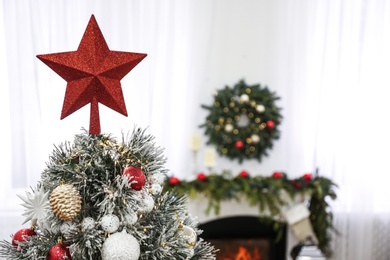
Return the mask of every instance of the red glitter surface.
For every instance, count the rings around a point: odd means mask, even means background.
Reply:
[[[140,53],[114,51],[109,50],[108,46],[93,14],[92,15],[79,45],[77,51],[38,55],[36,56],[65,80],[67,81],[67,86],[61,116],[61,120],[91,102],[90,122],[89,133],[97,135],[101,132],[100,124],[98,102],[112,109],[127,117],[127,112],[120,81],[129,72],[148,55]]]

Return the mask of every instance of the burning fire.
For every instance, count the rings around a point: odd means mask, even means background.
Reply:
[[[241,246],[240,245],[238,251],[236,255],[232,257],[224,257],[223,260],[261,260],[261,257],[258,248],[255,248],[252,255],[245,247]]]

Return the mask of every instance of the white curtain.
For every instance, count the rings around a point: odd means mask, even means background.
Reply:
[[[270,174],[275,170],[285,170],[292,178],[319,167],[321,174],[333,179],[339,186],[337,203],[332,203],[336,225],[341,234],[333,239],[335,254],[334,259],[362,260],[371,259],[390,259],[389,245],[390,235],[390,206],[386,194],[389,178],[388,148],[390,144],[389,132],[390,90],[390,4],[385,0],[353,0],[337,1],[315,0],[241,0],[113,1],[41,0],[35,1],[3,0],[0,12],[1,94],[0,111],[2,142],[0,197],[0,239],[19,229],[21,209],[15,193],[21,194],[37,181],[53,145],[71,139],[83,127],[88,128],[89,108],[85,107],[61,121],[59,119],[66,83],[34,56],[40,54],[76,50],[91,14],[95,16],[110,48],[114,50],[148,53],[148,57],[121,81],[129,118],[100,106],[102,131],[119,135],[132,129],[134,125],[145,127],[155,136],[158,144],[166,148],[167,168],[181,178],[192,178],[194,166],[203,171],[202,152],[206,141],[204,136],[195,166],[188,146],[191,133],[204,131],[198,128],[207,114],[199,104],[210,104],[214,90],[235,83],[243,77],[247,82],[265,84],[279,95],[284,118],[281,127],[282,136],[275,144],[269,156],[260,163],[252,161],[240,164],[218,157],[216,170],[229,168],[235,171],[245,168],[252,174]]]
[[[192,160],[188,145],[190,135],[199,123],[193,120],[198,106],[197,87],[207,75],[203,72],[206,53],[197,53],[197,48],[207,49],[209,42],[197,39],[209,34],[208,28],[211,23],[212,2],[203,1],[61,1],[1,1],[1,89],[1,132],[3,137],[1,162],[3,175],[0,184],[0,238],[6,238],[19,229],[22,222],[20,201],[15,194],[22,194],[37,182],[54,145],[72,139],[74,135],[81,132],[81,128],[89,128],[89,106],[85,107],[61,121],[59,120],[66,86],[66,82],[34,56],[42,54],[76,50],[90,18],[94,14],[110,49],[120,51],[147,53],[149,55],[121,81],[129,116],[125,117],[100,105],[102,132],[111,133],[120,139],[122,132],[126,135],[135,125],[144,128],[156,137],[157,144],[165,148],[165,154],[168,159],[167,167],[172,173],[182,177],[186,175],[188,165]]]

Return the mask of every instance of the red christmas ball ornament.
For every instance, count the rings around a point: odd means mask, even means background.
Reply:
[[[70,260],[72,259],[71,256],[70,252],[68,248],[65,244],[61,243],[59,243],[50,248],[46,260],[66,260],[64,259]]]
[[[270,120],[269,119],[266,123],[266,127],[270,129],[272,129],[276,126],[275,125],[274,121]]]
[[[303,176],[303,180],[307,181],[311,181],[312,179],[312,174],[310,173],[305,173]]]
[[[310,185],[310,184],[312,180],[312,174],[310,173],[305,173],[302,178],[304,182],[306,185]]]
[[[136,190],[140,190],[144,187],[146,179],[145,176],[144,172],[140,169],[136,167],[130,166],[126,168],[125,167],[123,174],[127,176],[129,182],[132,189]]]
[[[244,142],[240,140],[238,141],[236,141],[234,145],[235,145],[235,148],[239,149],[243,149],[244,147]]]
[[[296,180],[292,180],[291,183],[293,186],[295,188],[299,190],[301,189],[301,184]]]
[[[249,177],[249,173],[245,170],[244,170],[240,172],[239,175],[240,177],[245,178]]]
[[[180,180],[178,178],[174,177],[170,177],[169,179],[169,183],[171,186],[175,186],[179,184],[180,182]]]
[[[278,171],[275,171],[272,175],[273,178],[277,179],[281,179],[283,177],[283,173]]]
[[[207,176],[203,173],[198,173],[197,178],[198,181],[206,181],[207,180]]]
[[[16,242],[24,242],[27,237],[35,236],[36,235],[35,231],[31,228],[23,228],[15,233],[12,239],[12,244],[14,247],[18,247],[18,243]]]

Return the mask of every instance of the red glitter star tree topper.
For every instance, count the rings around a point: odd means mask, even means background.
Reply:
[[[93,14],[92,15],[79,45],[77,51],[38,55],[36,56],[60,76],[67,81],[67,86],[61,116],[61,120],[91,102],[90,113],[90,122],[89,133],[97,135],[101,133],[98,102],[126,116],[127,112],[120,81],[129,72],[148,55],[140,53],[113,51],[109,50],[108,46]]]

